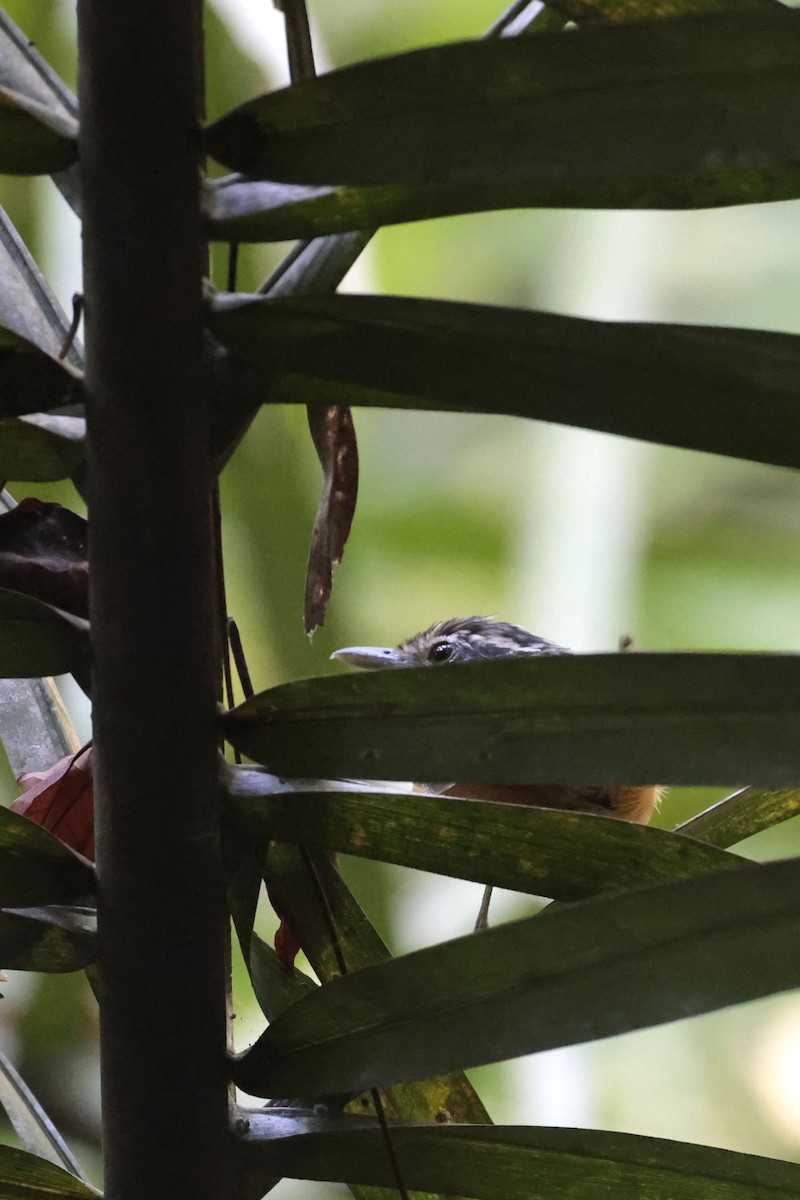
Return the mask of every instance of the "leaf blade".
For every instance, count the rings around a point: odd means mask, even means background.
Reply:
[[[96,953],[96,913],[93,909],[71,906],[47,906],[0,910],[0,962],[5,968],[53,973],[66,973],[81,969],[94,961]]]
[[[797,103],[798,16],[776,6],[753,12],[593,26],[565,36],[496,39],[431,48],[347,68],[251,101],[211,126],[205,135],[208,151],[227,166],[255,177],[306,188],[348,185],[338,204],[349,211],[337,228],[367,228],[398,219],[412,220],[452,212],[511,207],[699,207],[797,197],[800,177],[796,164],[796,139],[789,116]]]
[[[800,1192],[800,1168],[795,1164],[712,1148],[630,1135],[586,1130],[475,1126],[395,1126],[392,1134],[407,1186],[490,1200],[585,1200],[606,1195],[626,1200],[748,1200],[793,1200]],[[247,1113],[249,1128],[238,1144],[242,1162],[298,1178],[341,1181],[391,1187],[394,1182],[379,1131],[349,1117],[329,1122]]]
[[[83,676],[88,668],[89,656],[88,622],[31,596],[0,587],[0,676],[11,678],[34,678],[71,672]]]
[[[504,414],[580,426],[671,445],[788,466],[800,467],[800,409],[795,395],[800,363],[800,337],[754,330],[598,321],[521,310],[414,298],[350,296],[274,301],[262,297],[220,296],[208,313],[209,328],[224,344],[253,365],[280,371],[269,399],[276,403],[338,404]]]
[[[0,1149],[0,1195],[6,1200],[57,1200],[60,1196],[77,1200],[93,1200],[101,1194],[90,1185],[60,1167],[41,1158],[14,1147],[3,1145]]]
[[[800,970],[792,950],[800,929],[800,860],[793,860],[671,882],[570,905],[543,918],[530,918],[427,949],[338,980],[284,1012],[235,1064],[235,1080],[253,1095],[314,1095],[383,1085],[600,1038],[708,1011],[799,986]]]
[[[241,780],[244,774],[252,782],[258,773],[247,768],[229,775],[228,799],[235,820],[251,835],[323,848],[567,901],[678,875],[741,865],[741,859],[661,830],[591,815],[437,796],[398,793],[296,792],[280,795],[257,794]]]
[[[648,786],[654,783],[724,786],[744,778],[764,787],[789,787],[800,777],[800,751],[796,739],[800,662],[796,656],[723,654],[608,654],[559,656],[437,666],[435,670],[401,670],[300,681],[268,690],[230,712],[224,720],[226,735],[235,747],[279,775],[325,778],[456,780],[463,783],[539,783],[590,786],[613,783]]]

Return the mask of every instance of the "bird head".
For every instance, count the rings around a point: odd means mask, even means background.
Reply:
[[[356,646],[338,649],[330,657],[364,669],[413,667],[437,665],[450,662],[463,662],[498,658],[555,655],[570,653],[565,648],[541,638],[518,626],[486,617],[471,616],[451,619],[436,624],[393,647]]]

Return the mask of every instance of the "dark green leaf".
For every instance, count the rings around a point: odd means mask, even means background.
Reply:
[[[27,1151],[66,1169],[73,1175],[87,1182],[79,1165],[61,1136],[9,1059],[0,1051],[0,1101],[18,1137]],[[2,1197],[2,1149],[0,1149],[0,1197]]]
[[[60,973],[78,970],[93,962],[96,952],[96,914],[93,909],[64,906],[49,906],[0,910],[0,968]]]
[[[75,401],[79,395],[81,376],[73,367],[52,357],[34,343],[9,329],[2,328],[0,332],[0,412],[4,416],[17,416],[65,406]]]
[[[407,1187],[434,1189],[481,1200],[597,1200],[601,1197],[630,1200],[795,1200],[800,1194],[800,1167],[796,1164],[708,1147],[616,1133],[571,1129],[442,1125],[393,1127],[392,1137]],[[240,1162],[297,1178],[365,1183],[391,1188],[394,1182],[380,1130],[356,1118],[294,1118],[250,1112],[247,1131],[240,1138]]]
[[[43,413],[20,418],[0,419],[0,477],[7,480],[46,481],[65,479],[72,475],[83,461],[85,454],[85,421],[80,417],[58,416]]]
[[[800,812],[800,789],[786,789],[769,791],[745,788],[724,799],[678,826],[674,831],[720,847],[733,845],[765,829],[789,819]]]
[[[741,859],[657,829],[591,815],[418,794],[322,792],[270,795],[267,790],[271,778],[246,768],[229,776],[230,813],[250,834],[334,850],[562,900],[574,900],[605,891],[618,890],[659,879],[741,864]],[[260,782],[266,786],[262,795],[255,794]]]
[[[311,1096],[378,1086],[609,1036],[713,1010],[800,986],[800,967],[795,950],[800,932],[800,859],[660,884],[567,906],[543,918],[534,917],[426,949],[333,982],[285,1011],[235,1065],[235,1080],[251,1094]]]
[[[91,1200],[101,1195],[96,1189],[59,1167],[39,1157],[16,1148],[0,1145],[0,1200],[57,1200],[61,1197]]]
[[[32,42],[14,23],[5,12],[0,11],[0,84],[37,101],[69,118],[77,118],[78,108],[76,99],[56,73],[38,52]],[[80,183],[77,164],[55,174],[54,182],[73,209],[80,217]]]
[[[96,886],[94,871],[88,863],[40,825],[6,808],[0,807],[0,906],[17,908],[40,905],[66,903],[95,892]]]
[[[746,778],[763,787],[790,787],[800,776],[800,745],[797,734],[800,699],[800,659],[795,655],[641,654],[634,653],[499,660],[298,681],[266,691],[231,712],[225,722],[226,735],[237,749],[280,775],[502,783],[540,783],[595,786],[602,784],[650,785],[655,781],[674,784],[721,786]]]
[[[284,259],[274,273],[259,290],[261,294],[272,298],[314,296],[326,295],[335,291],[371,239],[372,231],[359,231],[349,234],[315,239],[299,246]]]
[[[340,404],[495,413],[554,421],[669,444],[788,466],[800,466],[800,402],[796,388],[800,369],[800,337],[752,330],[593,321],[522,310],[411,298],[351,296],[275,301],[260,297],[221,296],[208,316],[211,332],[246,361],[280,373],[269,395],[273,402]]]
[[[0,87],[0,172],[7,174],[51,174],[66,168],[77,159],[77,124],[74,119],[52,107],[8,88]]]
[[[257,935],[253,933],[250,944],[250,970],[254,993],[265,1016],[271,1021],[292,1004],[317,990],[317,985],[306,975],[294,968],[287,969],[273,949]]]
[[[547,37],[494,39],[426,49],[346,68],[256,99],[224,117],[207,131],[206,147],[220,162],[254,177],[304,186],[349,185],[332,206],[339,220],[294,236],[359,228],[450,213],[511,207],[682,208],[778,200],[800,196],[797,131],[792,117],[800,97],[800,16],[777,5],[762,12],[597,26]],[[267,208],[259,236],[266,239],[290,236],[285,225],[278,231]],[[214,236],[243,237],[246,231],[217,225]],[[239,201],[238,208],[251,208],[249,237],[256,236],[254,208]]]
[[[671,18],[683,16],[754,11],[767,11],[775,8],[778,0],[660,0],[656,3],[651,0],[548,0],[548,7],[552,6],[569,20],[581,23],[597,21],[608,21],[615,22]]]
[[[287,916],[319,978],[326,983],[340,976],[339,955],[350,972],[357,972],[368,966],[392,961],[390,953],[327,856],[314,850],[304,851],[292,846],[272,843],[265,864],[265,877],[271,896]],[[402,1083],[383,1092],[384,1107],[390,1116],[420,1121],[447,1120],[458,1122],[489,1122],[489,1117],[479,1097],[465,1075],[455,1072],[420,1082]],[[335,928],[337,949],[332,945],[330,920]]]
[[[0,207],[0,315],[0,325],[28,340],[53,357],[57,356],[65,340],[70,324],[61,307],[6,213]],[[75,342],[66,357],[74,368],[82,367],[82,356],[79,343]]]
[[[0,676],[13,678],[49,676],[70,672],[82,674],[86,672],[89,656],[88,622],[23,593],[0,588]]]

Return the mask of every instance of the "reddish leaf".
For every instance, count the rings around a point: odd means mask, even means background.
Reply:
[[[28,498],[0,517],[0,585],[30,595],[83,618],[88,618],[87,522],[81,517],[60,505]]]
[[[332,586],[332,566],[341,561],[355,512],[358,484],[358,455],[355,431],[350,408],[338,406],[323,408],[308,406],[309,427],[323,471],[323,488],[316,517],[308,566],[305,596],[305,630],[309,634],[324,623]]]
[[[20,796],[10,805],[11,809],[47,829],[69,846],[91,860],[95,857],[92,758],[90,747],[76,756],[72,755],[61,759],[46,772],[32,772],[21,775],[17,781],[23,789]]]
[[[274,939],[274,948],[284,968],[289,971],[293,968],[296,958],[302,947],[300,942],[286,918],[282,917],[281,922]]]

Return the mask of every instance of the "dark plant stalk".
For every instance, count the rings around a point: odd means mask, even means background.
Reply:
[[[81,137],[89,429],[91,597],[99,897],[99,966],[102,978],[101,1047],[106,1193],[109,1200],[173,1200],[176,1195],[212,1200],[225,1196],[223,1163],[227,1132],[224,893],[219,859],[209,415],[201,367],[202,320],[201,293],[202,246],[196,145],[200,1],[80,0]]]

